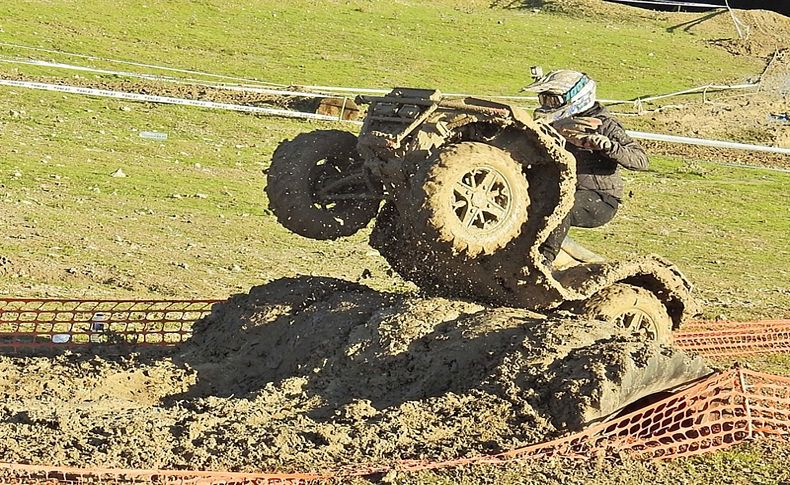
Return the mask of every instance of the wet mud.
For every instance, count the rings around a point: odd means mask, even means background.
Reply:
[[[68,353],[56,356],[0,356],[0,451],[5,461],[54,465],[233,470],[311,470],[333,468],[340,464],[389,462],[401,458],[448,458],[495,452],[550,439],[615,410],[623,400],[635,398],[642,377],[688,379],[708,372],[701,360],[667,346],[635,341],[605,323],[539,315],[522,309],[492,308],[463,301],[382,293],[354,283],[328,278],[305,277],[279,280],[215,306],[211,316],[197,323],[192,340],[175,349],[121,356]]]

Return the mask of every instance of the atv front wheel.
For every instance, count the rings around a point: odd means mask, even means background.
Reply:
[[[584,305],[583,316],[615,323],[628,333],[640,335],[644,340],[651,340],[659,342],[667,342],[671,339],[672,321],[664,304],[650,291],[644,288],[621,283],[617,283],[600,291],[589,299]]]
[[[356,151],[357,138],[352,133],[336,130],[321,130],[298,135],[292,140],[281,143],[274,153],[267,177],[266,193],[269,199],[269,206],[283,226],[300,235],[315,239],[333,239],[351,235],[365,227],[376,214],[380,201],[369,195],[362,168],[362,162]]]
[[[416,175],[412,199],[415,231],[426,235],[428,239],[449,247],[453,253],[474,257],[483,254],[493,254],[519,236],[523,225],[527,221],[529,204],[528,183],[523,171],[523,167],[504,150],[479,142],[464,142],[446,147],[432,160],[427,161]]]

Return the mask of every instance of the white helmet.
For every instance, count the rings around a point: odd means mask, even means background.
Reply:
[[[592,107],[596,100],[596,83],[585,74],[580,72],[569,70],[557,70],[549,73],[523,89],[525,91],[538,92],[538,99],[541,105],[535,112],[535,117],[543,119],[550,123],[561,119],[570,117],[585,111]]]

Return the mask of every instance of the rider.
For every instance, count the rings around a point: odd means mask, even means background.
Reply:
[[[574,204],[569,214],[552,233],[540,249],[549,264],[553,262],[571,226],[590,228],[602,226],[611,220],[617,211],[623,195],[623,181],[618,171],[619,165],[631,170],[648,170],[648,158],[642,146],[628,135],[622,126],[607,109],[596,101],[596,83],[584,73],[570,70],[558,70],[541,77],[524,89],[528,91],[537,92],[540,106],[535,112],[535,117],[551,124],[566,140],[566,149],[572,153],[576,159],[577,181]]]

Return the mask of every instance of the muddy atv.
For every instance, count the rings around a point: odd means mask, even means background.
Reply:
[[[658,257],[648,256],[633,260],[607,262],[568,240],[554,266],[547,265],[538,248],[571,210],[576,183],[575,159],[564,147],[564,139],[548,125],[534,121],[524,109],[475,98],[448,100],[437,91],[399,88],[382,97],[359,97],[368,108],[359,137],[345,131],[324,130],[305,133],[281,144],[274,153],[266,187],[271,209],[283,226],[300,235],[316,239],[332,239],[352,235],[376,219],[369,241],[399,274],[432,295],[467,298],[489,304],[519,307],[542,311],[565,310],[619,324],[626,332],[642,334],[648,340],[668,341],[672,331],[697,310],[690,295],[691,285],[674,265]]]

